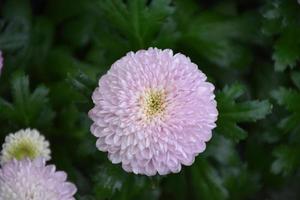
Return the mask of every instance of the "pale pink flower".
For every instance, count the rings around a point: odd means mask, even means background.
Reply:
[[[77,190],[74,184],[67,182],[66,181],[67,176],[65,172],[57,171],[54,165],[45,165],[45,159],[39,158],[34,160],[26,159],[19,161],[13,160],[3,165],[0,171],[0,200],[67,200],[75,200],[75,198],[73,197]]]
[[[111,68],[99,81],[99,85],[94,92],[92,98],[95,106],[88,114],[94,122],[90,130],[98,139],[96,144],[98,149],[108,153],[109,159],[114,163],[122,163],[123,169],[129,172],[151,176],[157,173],[164,175],[171,172],[175,173],[181,171],[181,165],[191,165],[197,155],[205,150],[206,142],[210,140],[218,113],[214,93],[214,86],[205,80],[208,79],[189,58],[179,53],[174,55],[172,50],[160,50],[153,47],[146,50],[141,50],[135,53],[131,52],[113,64]]]

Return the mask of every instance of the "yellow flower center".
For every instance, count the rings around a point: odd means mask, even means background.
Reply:
[[[32,159],[36,158],[38,153],[37,150],[31,142],[27,141],[23,141],[19,143],[10,150],[10,153],[11,157],[16,158],[14,159],[20,160],[24,158],[28,158]]]
[[[144,98],[144,104],[143,102],[144,112],[147,118],[150,119],[156,116],[163,114],[164,111],[166,106],[165,104],[166,96],[164,92],[162,91],[151,91],[147,92]]]

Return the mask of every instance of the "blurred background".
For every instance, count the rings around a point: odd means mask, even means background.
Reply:
[[[300,129],[300,73],[299,69],[300,51],[300,4],[294,0],[110,0],[0,0],[0,49],[4,58],[4,64],[0,79],[0,143],[2,144],[6,135],[22,128],[37,128],[51,142],[52,158],[51,163],[56,164],[58,169],[66,171],[70,180],[76,184],[79,190],[75,199],[82,200],[124,199],[163,199],[244,200],[248,199],[295,200],[300,199]],[[124,172],[119,165],[114,165],[109,162],[106,154],[97,150],[95,146],[96,139],[89,131],[90,121],[86,114],[92,107],[91,94],[97,84],[97,80],[109,69],[112,63],[129,52],[149,47],[169,48],[189,56],[209,78],[215,84],[218,107],[220,114],[212,140],[207,145],[207,150],[198,156],[195,163],[189,167],[184,167],[180,173],[154,177],[138,176]]]

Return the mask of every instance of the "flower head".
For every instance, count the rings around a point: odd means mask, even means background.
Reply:
[[[114,63],[108,73],[99,80],[99,85],[94,92],[92,98],[95,106],[88,114],[94,122],[90,130],[98,139],[96,144],[99,150],[107,152],[110,160],[114,163],[121,163],[124,170],[138,174],[154,175],[158,173],[162,175],[172,172],[176,173],[181,170],[181,165],[191,165],[197,155],[205,150],[205,144],[210,138],[218,115],[214,93],[214,86],[206,81],[206,77],[189,58],[181,54],[173,54],[172,50],[162,50],[151,48],[147,50],[141,50],[135,53],[131,52],[124,57]]]
[[[7,163],[0,170],[0,199],[3,200],[76,200],[73,196],[76,192],[76,188],[73,183],[66,182],[67,176],[65,172],[59,171],[55,171],[55,165],[46,165],[44,159],[39,158],[34,160],[26,159],[20,161],[14,160]]]
[[[0,158],[0,163],[3,164],[11,160],[15,159],[20,160],[24,158],[27,158],[34,159],[38,157],[42,157],[47,161],[51,159],[50,154],[51,152],[49,148],[49,142],[45,140],[44,136],[41,135],[37,130],[33,129],[24,129],[26,130],[21,130],[15,133],[12,133],[8,135],[5,139],[5,144],[4,142],[3,147]]]

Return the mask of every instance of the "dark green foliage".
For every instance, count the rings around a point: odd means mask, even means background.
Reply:
[[[276,158],[276,159],[272,164],[272,169],[271,167],[272,172],[277,173],[275,174],[282,173],[286,175],[287,175],[294,171],[299,165],[299,154],[300,150],[299,146],[295,146],[283,145],[285,146],[280,146],[275,149],[273,154]]]
[[[299,121],[300,114],[299,116],[300,107],[299,103],[300,99],[300,93],[294,90],[288,90],[284,88],[280,88],[277,90],[272,92],[272,96],[276,99],[279,105],[283,105],[287,108],[286,109],[292,112],[292,115],[289,116],[285,118],[281,121],[279,125],[283,128],[283,130],[287,131],[287,132],[291,131],[300,125]]]
[[[194,18],[191,22],[186,22],[189,24],[183,35],[183,45],[190,47],[201,55],[205,59],[206,59],[212,63],[221,67],[232,67],[241,68],[247,66],[252,61],[252,56],[247,45],[240,45],[243,40],[246,44],[249,40],[253,38],[252,32],[258,31],[254,29],[257,20],[253,19],[253,15],[246,15],[239,18],[232,16],[228,16],[223,14],[219,14],[215,12],[204,11],[198,16]]]
[[[276,158],[272,165],[272,171],[277,174],[282,173],[285,175],[289,175],[295,171],[300,165],[300,136],[299,132],[300,128],[300,117],[299,113],[300,111],[300,107],[299,102],[300,102],[299,79],[299,72],[293,72],[291,77],[294,83],[298,88],[296,89],[286,89],[282,87],[277,90],[272,92],[273,99],[274,97],[279,105],[284,106],[290,113],[281,120],[278,125],[281,130],[287,137],[287,142],[275,148],[273,154]]]
[[[300,33],[300,29],[299,25],[300,21],[299,5],[297,1],[289,0],[285,1],[279,0],[270,1],[266,4],[263,12],[264,22],[264,32],[268,34],[279,35],[279,38],[275,42],[274,48],[274,52],[272,57],[275,62],[275,70],[279,71],[283,71],[288,67],[292,68],[296,66],[297,61],[299,61],[300,57],[298,52],[300,51],[300,39],[299,37]]]
[[[157,40],[161,39],[158,37],[163,37],[162,32],[163,26],[166,26],[168,22],[167,18],[173,13],[174,9],[175,8],[170,5],[171,1],[169,0],[154,0],[149,3],[149,5],[146,5],[146,0],[131,0],[126,4],[117,0],[105,0],[98,3],[99,7],[103,12],[102,17],[106,18],[109,26],[113,29],[117,30],[119,35],[126,39],[128,39],[123,42],[129,42],[128,47],[132,49],[138,49],[150,46],[155,45],[153,39]],[[169,34],[173,34],[170,31]]]
[[[271,105],[267,100],[263,101],[247,101],[240,103],[236,103],[235,100],[241,96],[244,92],[244,88],[240,85],[237,84],[230,87],[226,86],[222,91],[217,94],[218,110],[220,112],[218,120],[218,124],[216,130],[216,132],[220,133],[233,140],[238,141],[247,137],[247,133],[243,129],[239,127],[236,123],[241,122],[254,122],[257,120],[262,119],[271,112]]]
[[[6,0],[0,2],[0,49],[4,56],[4,65],[0,78],[0,141],[3,142],[6,135],[19,129],[29,127],[39,129],[51,143],[52,157],[51,163],[56,164],[58,169],[65,170],[78,188],[77,200],[126,199],[165,199],[244,200],[248,199],[295,200],[300,199],[299,187],[300,175],[300,13],[300,4],[295,0],[274,0],[270,1],[250,0],[241,1],[235,0],[218,1],[206,0],[73,0]],[[138,176],[124,172],[120,165],[114,165],[108,161],[106,153],[99,152],[95,145],[96,139],[89,131],[91,123],[86,113],[93,107],[91,96],[100,77],[107,72],[112,63],[130,51],[151,47],[168,48],[188,55],[208,77],[209,81],[216,85],[216,97],[219,114],[217,125],[212,138],[207,144],[207,149],[197,157],[193,165],[184,167],[180,173],[154,177]]]
[[[51,126],[51,121],[54,116],[54,112],[50,107],[48,103],[48,90],[45,86],[40,86],[31,93],[29,86],[29,77],[22,75],[18,75],[12,79],[11,91],[12,93],[12,103],[8,102],[4,99],[0,99],[0,111],[1,121],[11,124],[11,126],[19,128],[26,127],[31,127],[33,126],[39,128]]]

